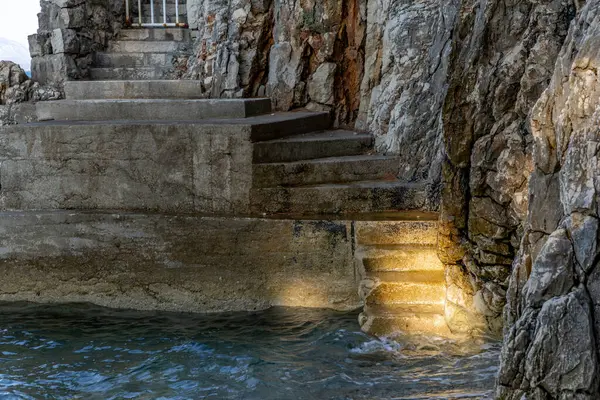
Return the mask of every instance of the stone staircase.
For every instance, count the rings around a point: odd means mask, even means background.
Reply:
[[[396,157],[374,154],[372,135],[343,130],[326,130],[302,135],[275,139],[254,143],[253,172],[253,188],[251,194],[252,210],[257,213],[276,214],[312,214],[367,213],[424,208],[426,201],[426,191],[424,185],[401,182],[396,179],[400,163]]]
[[[174,74],[174,57],[184,54],[191,49],[191,38],[189,29],[179,28],[161,28],[157,29],[141,28],[133,28],[129,29],[122,29],[115,40],[110,43],[106,51],[95,53],[90,71],[90,80],[149,80],[164,79]]]
[[[378,335],[402,332],[449,335],[444,319],[445,286],[442,266],[435,253],[436,214],[406,211],[428,209],[426,184],[401,182],[396,178],[400,165],[398,158],[374,153],[372,135],[344,130],[330,130],[330,114],[304,111],[272,113],[269,99],[202,99],[200,81],[163,80],[172,64],[172,57],[189,43],[189,33],[184,29],[126,29],[106,52],[96,54],[90,81],[65,82],[66,100],[37,103],[37,111],[40,122],[25,128],[31,140],[32,153],[22,157],[20,144],[14,146],[17,159],[2,163],[3,188],[0,200],[4,209],[43,209],[50,203],[54,209],[113,210],[137,210],[172,213],[248,214],[264,216],[282,214],[307,219],[327,220],[334,213],[354,221],[357,271],[361,278],[359,291],[366,305],[359,322],[363,330]],[[12,180],[7,178],[13,161],[24,173]]]
[[[366,306],[358,319],[363,330],[380,336],[403,332],[447,336],[451,335],[444,318],[445,295],[446,291],[443,266],[436,255],[437,225],[437,216],[433,212],[422,216],[419,220],[377,221],[356,222],[356,256],[363,279],[360,284],[359,292]]]

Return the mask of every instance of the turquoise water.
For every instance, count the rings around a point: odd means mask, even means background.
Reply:
[[[413,337],[379,340],[358,331],[356,312],[344,313],[325,310],[290,308],[275,308],[261,312],[208,315],[150,312],[114,311],[87,305],[45,306],[26,304],[0,304],[0,399],[349,399],[484,399],[491,393],[497,368],[500,345],[496,342],[476,341],[461,343],[432,338]]]

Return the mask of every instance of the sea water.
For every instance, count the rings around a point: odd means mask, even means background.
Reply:
[[[26,303],[0,304],[0,399],[327,399],[483,399],[491,397],[501,344],[483,339],[453,340],[432,337],[401,335],[394,338],[376,338],[361,332],[357,322],[357,313],[301,308],[273,308],[265,311],[206,315],[158,312],[118,311],[87,305],[59,305],[45,306]]]

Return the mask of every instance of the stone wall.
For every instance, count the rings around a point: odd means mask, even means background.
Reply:
[[[533,159],[534,168],[529,187],[529,208],[521,247],[512,272],[505,316],[506,328],[498,384],[498,398],[507,400],[526,399],[600,399],[600,354],[600,249],[598,245],[600,172],[598,155],[600,150],[600,79],[598,75],[600,60],[600,0],[590,0],[579,10],[556,62],[550,84],[535,105],[531,120],[534,143]]]
[[[29,46],[32,59],[32,79],[44,85],[54,85],[59,87],[66,80],[84,79],[88,77],[88,68],[93,60],[93,53],[104,49],[120,28],[124,19],[124,1],[118,0],[40,0],[41,12],[38,16],[39,22],[39,28],[37,34],[29,36]]]
[[[571,4],[563,0],[553,0],[542,2],[526,0],[496,1],[463,0],[454,33],[449,71],[449,87],[443,112],[446,158],[443,169],[444,185],[440,223],[439,254],[446,266],[448,291],[447,318],[454,330],[460,331],[483,330],[499,331],[502,324],[501,315],[504,304],[512,262],[520,242],[528,205],[527,188],[532,166],[532,136],[528,124],[528,117],[535,102],[547,85],[557,56],[566,35],[569,21],[574,11]]]
[[[249,212],[249,195],[252,182],[252,147],[250,139],[252,127],[248,125],[170,123],[158,124],[125,124],[100,122],[96,124],[37,124],[4,128],[0,137],[0,175],[1,179],[0,208],[4,210],[59,209],[108,209],[241,214]]]
[[[330,308],[341,310],[354,309],[360,305],[358,294],[358,277],[353,260],[354,232],[351,221],[310,221],[204,217],[197,216],[83,211],[21,211],[0,213],[2,223],[0,257],[3,277],[0,281],[0,301],[66,302],[89,302],[108,307],[154,310],[201,312],[251,311],[276,305]]]

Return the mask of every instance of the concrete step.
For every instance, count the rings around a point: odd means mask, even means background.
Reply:
[[[155,68],[156,67],[165,67],[170,68],[172,64],[173,55],[169,53],[113,53],[99,52],[94,54],[94,60],[93,65],[96,67],[106,68],[111,67],[122,68],[145,67]]]
[[[382,271],[368,272],[366,277],[384,282],[401,282],[424,283],[445,283],[445,277],[444,270],[412,270],[410,271]]]
[[[343,130],[335,130],[308,134],[274,140],[255,143],[253,151],[253,163],[265,163],[288,162],[321,158],[355,155],[362,154],[371,148],[373,141],[372,135]]]
[[[162,7],[162,0],[154,0],[154,2],[155,8]],[[179,0],[178,2],[181,7],[182,4],[185,8],[185,5],[187,1],[185,0]],[[175,0],[166,0],[167,5],[168,4],[175,4]],[[141,4],[150,4],[150,0],[143,0]],[[136,2],[132,4],[132,8],[136,9],[137,7],[137,2]]]
[[[371,334],[378,336],[386,336],[401,333],[432,335],[447,337],[453,336],[447,325],[443,315],[435,313],[430,313],[408,314],[402,315],[375,315],[361,314],[359,320],[362,330]]]
[[[252,126],[251,139],[253,142],[257,142],[282,138],[314,132],[323,131],[329,128],[331,123],[329,113],[325,112],[315,112],[298,110],[293,112],[273,114],[271,117],[265,118],[265,124],[258,122]]]
[[[134,121],[153,120],[199,120],[211,118],[245,118],[270,112],[270,99],[198,99],[194,100],[160,99],[129,99],[125,100],[65,100],[42,102],[38,102],[36,107],[39,120],[92,121],[128,120]]]
[[[336,183],[394,178],[399,168],[399,159],[395,157],[390,157],[379,155],[353,155],[355,156],[333,157],[282,163],[253,164],[253,187],[257,188],[266,187],[305,185],[309,184]]]
[[[405,303],[400,304],[374,305],[368,305],[364,307],[363,313],[369,315],[376,315],[386,317],[400,316],[410,314],[408,315],[429,314],[435,314],[444,315],[444,303],[423,303],[425,304],[413,303],[409,304]]]
[[[154,0],[154,3],[155,11],[162,7],[162,0]],[[131,5],[131,9],[137,13],[138,5],[137,1],[134,1]],[[178,2],[180,6],[186,7],[187,0],[179,0]],[[149,6],[151,2],[148,0],[142,0],[142,6]],[[168,4],[175,4],[175,0],[166,0],[167,5]]]
[[[445,282],[382,282],[375,286],[367,295],[365,299],[365,304],[369,306],[378,305],[407,304],[444,304],[445,300]]]
[[[420,270],[437,271],[444,272],[443,265],[437,255],[437,250],[435,246],[431,245],[410,245],[403,244],[399,245],[389,245],[359,246],[357,250],[357,258],[361,261],[366,273],[389,272],[398,272]]]
[[[117,40],[110,43],[106,52],[136,53],[172,53],[180,49],[184,45],[180,42],[172,41],[157,41],[135,40]]]
[[[363,213],[406,210],[424,210],[427,206],[427,194],[425,185],[396,181],[365,181],[339,184],[324,184],[307,186],[268,188],[254,188],[251,192],[251,207],[254,212],[270,214],[282,213],[301,214],[316,214],[329,213],[333,214],[346,213]],[[431,242],[430,237],[416,240],[419,234],[415,233],[413,243]]]
[[[65,82],[64,87],[66,99],[71,100],[114,99],[191,99],[202,98],[202,85],[201,81],[183,80],[135,80],[131,81],[69,81]]]
[[[158,67],[121,68],[111,67],[106,68],[89,68],[89,77],[93,80],[156,80],[161,79],[164,75],[165,69]]]
[[[191,35],[189,29],[181,28],[130,28],[126,29],[123,29],[119,32],[118,39],[122,41],[126,40],[141,41],[158,41],[191,42]]]
[[[363,221],[357,222],[355,226],[357,243],[359,246],[374,245],[395,245],[400,243],[404,245],[435,245],[437,242],[437,220],[424,220],[417,221]]]

